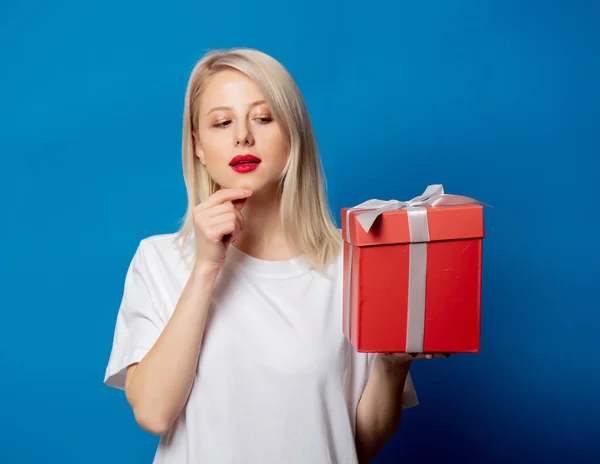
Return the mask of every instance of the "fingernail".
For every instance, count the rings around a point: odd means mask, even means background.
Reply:
[[[245,195],[249,195],[253,192],[249,189],[244,189],[243,192]]]

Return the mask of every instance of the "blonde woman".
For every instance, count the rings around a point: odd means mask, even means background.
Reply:
[[[285,68],[272,57],[250,48],[208,52],[193,68],[185,97],[183,128],[183,168],[189,204],[180,232],[142,239],[127,272],[122,302],[117,317],[113,346],[105,376],[105,384],[124,390],[139,426],[161,438],[154,462],[170,464],[197,463],[290,464],[363,463],[374,457],[399,426],[402,409],[418,403],[409,372],[411,360],[425,356],[358,354],[342,335],[342,239],[328,209],[320,161],[310,119],[299,90]]]

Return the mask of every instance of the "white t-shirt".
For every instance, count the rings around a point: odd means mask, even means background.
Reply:
[[[185,408],[168,432],[161,437],[154,463],[179,464],[330,464],[356,464],[357,460],[354,440],[356,409],[376,355],[357,352],[342,333],[343,253],[328,268],[331,280],[310,269],[304,257],[278,262],[255,259],[231,245],[225,263],[216,281],[194,385]],[[182,250],[173,242],[175,234],[163,234],[142,240],[127,272],[122,302],[117,317],[113,345],[104,380],[107,385],[123,389],[127,366],[140,361],[153,345],[170,318],[191,272],[190,260],[182,260]],[[403,408],[418,405],[418,400],[410,374],[404,387]],[[187,251],[193,250],[193,239]]]

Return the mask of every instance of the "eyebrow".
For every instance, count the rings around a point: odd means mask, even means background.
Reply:
[[[232,107],[224,106],[218,106],[220,107],[215,107],[206,113],[206,116],[215,111],[222,110],[233,110],[233,108]],[[259,105],[267,102],[264,100],[259,100],[249,104],[248,107],[249,109]]]

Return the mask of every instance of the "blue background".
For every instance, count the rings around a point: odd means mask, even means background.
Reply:
[[[309,2],[169,2],[50,2],[12,0],[0,5],[0,196],[2,204],[2,336],[0,340],[0,462],[5,463],[151,463],[158,439],[137,427],[122,393],[102,385],[126,268],[141,237],[174,231],[186,208],[180,162],[181,113],[186,82],[194,63],[208,49],[241,46],[258,48],[278,58],[295,77],[307,101],[322,152],[333,211],[372,198],[410,199],[432,183],[443,183],[447,192],[471,196],[494,206],[486,211],[482,337],[482,353],[415,363],[412,370],[422,405],[406,411],[403,425],[375,462],[529,463],[600,462],[598,432],[600,372],[595,342],[599,329],[597,180],[599,172],[600,83],[598,2],[535,1]]]

